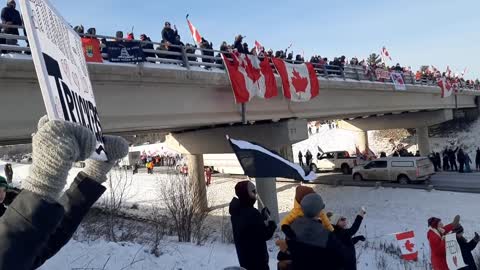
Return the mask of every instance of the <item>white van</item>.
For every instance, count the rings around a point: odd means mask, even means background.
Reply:
[[[433,164],[427,157],[388,157],[386,158],[382,158],[369,162],[362,166],[358,166],[353,169],[353,179],[357,181],[367,180],[384,181],[391,181],[398,182],[402,184],[429,180],[431,176],[435,173]]]

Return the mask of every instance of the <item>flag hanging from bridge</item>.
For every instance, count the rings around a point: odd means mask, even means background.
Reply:
[[[295,64],[286,63],[283,59],[273,58],[273,62],[282,80],[284,96],[288,99],[295,102],[303,102],[311,100],[319,94],[319,82],[312,64],[311,63]]]
[[[313,181],[316,177],[315,173],[311,171],[307,173],[301,166],[287,160],[282,157],[277,153],[257,144],[246,141],[228,138],[229,142],[243,169],[245,174],[246,175],[253,178],[267,178],[280,177],[289,179],[293,179],[301,181]]]
[[[229,54],[221,54],[226,67],[235,97],[236,103],[245,103],[251,100],[255,96],[266,99],[274,97],[278,95],[278,91],[275,78],[268,57],[261,60],[256,56],[236,53]]]
[[[452,85],[445,77],[441,77],[443,78],[438,79],[437,83],[438,85],[441,89],[441,97],[444,98],[451,96],[454,90]]]
[[[94,38],[82,37],[84,38],[81,38],[83,50],[85,57],[86,61],[89,62],[103,63],[103,59],[101,54],[100,43],[98,39]]]

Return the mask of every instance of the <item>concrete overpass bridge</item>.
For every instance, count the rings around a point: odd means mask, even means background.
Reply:
[[[290,145],[307,138],[307,120],[337,119],[349,120],[347,127],[359,131],[358,142],[361,150],[368,148],[367,130],[372,129],[410,127],[418,130],[420,148],[423,154],[428,153],[428,127],[452,119],[454,110],[478,110],[479,91],[464,91],[454,96],[442,100],[439,87],[414,84],[407,85],[407,92],[395,91],[393,84],[361,80],[319,77],[321,90],[318,97],[307,103],[292,103],[280,96],[269,100],[254,99],[247,105],[243,116],[240,105],[234,103],[233,94],[226,73],[222,70],[208,71],[198,67],[185,68],[175,65],[143,63],[137,65],[121,64],[90,64],[89,69],[102,122],[105,133],[125,135],[157,132],[170,133],[165,140],[173,148],[187,155],[191,174],[196,183],[198,196],[206,198],[203,168],[203,153],[227,153],[232,152],[224,137],[226,133],[235,138],[255,141],[277,150],[288,159],[294,159]],[[45,112],[44,106],[32,60],[26,57],[21,59],[13,58],[0,58],[0,127],[0,144],[15,144],[29,142],[37,121]],[[267,206],[277,215],[275,188],[275,179],[263,179],[257,182],[257,188]],[[277,85],[281,91],[281,81],[277,77]],[[241,125],[244,116],[248,124]]]
[[[241,107],[234,103],[231,87],[225,72],[221,71],[207,71],[201,68],[187,70],[176,65],[161,65],[146,63],[137,65],[117,64],[90,64],[89,68],[103,126],[106,133],[127,134],[146,132],[169,132],[240,123],[242,119]],[[476,108],[476,97],[480,92],[476,91],[466,92],[444,99],[440,98],[440,88],[432,86],[409,85],[406,92],[395,91],[391,83],[320,78],[321,93],[318,97],[308,103],[292,103],[280,96],[270,100],[254,99],[246,105],[246,120],[250,122],[269,121],[278,121],[284,119],[343,119],[374,116],[381,117],[392,113],[396,114],[408,112],[413,114],[423,111]],[[33,64],[30,59],[16,59],[0,58],[0,91],[2,95],[0,110],[0,126],[4,127],[0,133],[0,143],[15,143],[27,141],[34,129],[37,120],[45,111]],[[281,85],[279,77],[277,82],[280,91]],[[416,119],[414,115],[402,117]]]

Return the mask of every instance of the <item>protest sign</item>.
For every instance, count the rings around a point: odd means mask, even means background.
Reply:
[[[91,157],[98,160],[108,160],[103,145],[103,135],[98,112],[83,50],[81,39],[78,35],[47,0],[20,0],[24,22],[39,83],[49,120],[62,120],[83,125],[89,129],[95,134],[97,141],[96,149]]]
[[[378,69],[375,69],[375,74],[377,79],[382,79],[389,80],[390,78],[390,72],[386,70],[380,68],[376,68]]]

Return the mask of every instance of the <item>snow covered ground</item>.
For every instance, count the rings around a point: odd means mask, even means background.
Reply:
[[[474,231],[479,229],[477,225],[480,215],[477,208],[480,195],[448,192],[382,188],[381,189],[354,187],[333,187],[318,185],[311,186],[321,194],[327,204],[327,210],[344,215],[351,221],[362,205],[367,208],[367,216],[358,234],[364,234],[369,241],[357,247],[360,270],[370,270],[379,269],[381,262],[388,263],[388,269],[426,269],[422,265],[408,264],[406,268],[396,256],[387,254],[379,246],[383,243],[394,243],[392,233],[410,230],[414,230],[421,258],[428,258],[429,254],[426,237],[427,227],[427,219],[432,216],[440,217],[446,222],[451,221],[456,214],[460,214],[468,237],[472,236]],[[214,183],[208,190],[211,206],[217,208],[212,213],[208,224],[213,229],[208,241],[202,247],[192,244],[178,243],[171,237],[161,243],[162,256],[158,257],[151,255],[147,246],[133,243],[114,243],[103,240],[81,242],[72,240],[53,258],[40,269],[203,269],[219,269],[237,264],[234,245],[219,242],[220,221],[228,210],[228,203],[234,195],[234,186],[239,179],[214,178]],[[141,209],[158,202],[158,191],[160,185],[169,179],[163,174],[149,175],[141,173],[133,176],[133,183],[127,196],[129,204],[138,203]],[[292,208],[296,183],[277,183],[279,209],[282,217]],[[14,164],[15,179],[17,183],[27,175],[29,165]],[[268,242],[271,258],[270,263],[271,269],[276,269],[276,255],[278,251],[273,240]],[[70,181],[80,169],[73,169],[69,177]]]

